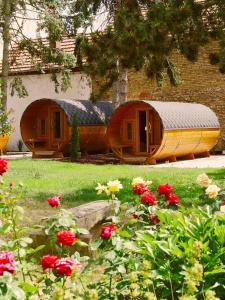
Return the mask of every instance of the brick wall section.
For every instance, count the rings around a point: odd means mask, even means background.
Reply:
[[[221,127],[221,137],[217,147],[220,149],[225,149],[225,75],[220,73],[217,66],[214,66],[209,63],[208,58],[209,53],[216,50],[216,44],[211,44],[210,46],[206,47],[200,51],[199,59],[195,64],[188,61],[183,57],[177,53],[173,54],[172,60],[176,65],[180,75],[181,84],[177,87],[172,87],[167,79],[165,81],[162,88],[158,88],[156,84],[153,80],[149,80],[145,75],[144,71],[140,72],[130,71],[128,78],[128,100],[147,99],[169,101],[195,102],[204,104],[210,107],[217,115],[219,119]],[[95,85],[93,82],[93,89],[95,89]],[[110,98],[109,93],[106,98]]]
[[[158,88],[155,81],[147,79],[144,72],[129,72],[128,93],[128,99],[148,99],[168,101],[172,101],[195,102],[204,104],[210,107],[218,116],[221,127],[221,136],[218,145],[218,149],[225,149],[225,75],[220,73],[217,66],[214,66],[209,63],[208,58],[209,53],[215,51],[217,46],[213,44],[201,50],[198,61],[195,63],[191,63],[179,54],[174,54],[172,60],[176,65],[180,76],[181,84],[177,87],[172,87],[168,80],[165,81],[162,88]]]

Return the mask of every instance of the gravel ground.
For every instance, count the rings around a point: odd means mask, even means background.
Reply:
[[[187,160],[179,161],[171,163],[160,163],[156,165],[152,166],[149,165],[148,167],[159,168],[172,168],[170,167],[179,168],[221,168],[225,167],[225,155],[216,155],[205,158],[199,158],[191,160]],[[147,167],[147,166],[141,166],[143,167]]]

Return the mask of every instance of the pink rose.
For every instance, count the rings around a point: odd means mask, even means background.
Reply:
[[[111,224],[107,225],[103,225],[101,228],[101,233],[98,235],[104,239],[109,239],[111,236],[114,230],[115,232],[116,228],[116,225],[114,224]]]
[[[73,258],[68,257],[66,258],[58,259],[55,264],[55,267],[57,275],[62,275],[71,276],[73,270],[77,269],[77,270],[81,268],[82,267],[80,263],[77,259],[73,259]]]
[[[6,271],[12,273],[14,273],[15,265],[14,257],[12,252],[8,251],[0,251],[0,275],[4,275],[2,274]]]

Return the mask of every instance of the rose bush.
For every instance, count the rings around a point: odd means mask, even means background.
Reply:
[[[76,246],[86,246],[79,237],[88,231],[78,228],[70,212],[59,208],[62,195],[49,197],[46,202],[56,210],[56,214],[42,221],[42,224],[34,227],[42,230],[50,240],[50,251],[41,256],[40,251],[44,249],[45,245],[41,245],[36,248],[32,248],[32,240],[29,236],[29,228],[22,227],[23,219],[23,210],[19,205],[22,194],[22,186],[17,187],[12,184],[4,184],[1,180],[0,197],[0,299],[11,300],[46,300],[50,299],[55,300],[71,299],[82,300],[133,300],[160,300],[164,299],[181,300],[214,300],[225,299],[225,214],[219,213],[219,206],[225,203],[225,193],[205,174],[201,174],[197,180],[204,198],[210,205],[203,208],[180,208],[180,200],[174,188],[168,183],[159,184],[157,189],[153,190],[151,181],[147,181],[140,177],[134,178],[131,184],[131,192],[133,192],[133,201],[123,203],[118,206],[114,205],[115,212],[101,227],[96,239],[90,246],[93,251],[99,249],[90,261],[87,257],[81,257],[76,250]],[[112,180],[105,184],[98,184],[96,191],[110,196],[112,200],[116,199],[116,195],[123,187],[120,181]],[[1,176],[6,172],[8,163],[0,158]],[[92,279],[88,277],[91,271]]]

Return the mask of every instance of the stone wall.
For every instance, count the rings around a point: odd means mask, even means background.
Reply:
[[[178,87],[171,86],[168,80],[165,80],[162,88],[158,88],[154,81],[147,78],[144,72],[140,72],[130,71],[128,78],[128,100],[147,99],[169,101],[195,102],[204,104],[210,107],[218,116],[221,126],[221,137],[218,145],[220,149],[225,149],[225,119],[224,115],[225,111],[225,75],[220,73],[217,66],[214,66],[209,63],[208,58],[209,53],[216,51],[216,44],[211,44],[211,45],[201,50],[198,61],[195,64],[188,61],[183,57],[177,53],[173,54],[172,60],[175,64],[178,70],[181,82]]]

